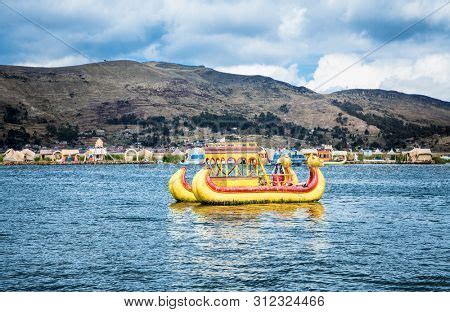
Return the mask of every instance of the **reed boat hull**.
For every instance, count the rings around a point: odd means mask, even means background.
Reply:
[[[306,186],[301,185],[285,186],[268,186],[246,187],[222,187],[214,184],[209,176],[210,174],[210,169],[202,169],[195,175],[192,184],[192,191],[198,201],[204,204],[217,205],[229,205],[259,203],[289,203],[312,202],[319,201],[325,191],[325,180],[319,168],[315,167],[310,167],[310,178]]]
[[[176,173],[172,175],[171,179],[169,180],[168,187],[171,194],[177,202],[198,202],[198,201],[192,191],[192,187],[187,183],[185,175],[186,173],[186,167],[183,167],[176,172]]]

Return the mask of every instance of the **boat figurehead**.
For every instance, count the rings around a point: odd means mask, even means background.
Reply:
[[[288,155],[284,155],[280,157],[278,161],[285,170],[285,171],[291,167],[292,166],[292,162],[291,158]]]
[[[323,162],[320,159],[320,158],[312,154],[311,153],[307,159],[307,165],[310,167],[321,167],[323,166]]]

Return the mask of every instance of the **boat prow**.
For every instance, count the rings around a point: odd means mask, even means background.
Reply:
[[[172,175],[171,179],[169,180],[168,187],[170,192],[176,201],[180,202],[198,202],[192,191],[192,188],[186,180],[186,167],[183,167],[176,172],[176,173]]]

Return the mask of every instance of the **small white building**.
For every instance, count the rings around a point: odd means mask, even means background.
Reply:
[[[203,164],[205,161],[205,151],[203,148],[195,147],[196,148],[188,149],[187,152],[187,157],[185,161],[185,164]]]
[[[43,160],[52,160],[53,150],[49,150],[43,149],[39,151],[39,155],[42,161]]]
[[[307,157],[312,154],[313,155],[317,156],[318,155],[318,151],[317,149],[307,148],[305,149],[301,149],[300,152]]]
[[[372,155],[374,158],[375,159],[379,160],[383,160],[384,156],[384,153],[380,151],[381,150],[377,148],[372,154]]]
[[[372,156],[373,154],[372,150],[362,150],[362,153],[364,158],[368,158]]]
[[[186,154],[179,149],[177,148],[170,154],[173,156],[177,156],[181,157],[182,156],[184,157],[185,155]]]
[[[144,162],[149,162],[153,160],[153,152],[147,149],[143,149],[138,152],[139,158],[141,160],[146,161]]]
[[[343,162],[347,161],[347,151],[341,151],[333,150],[332,153],[332,161],[336,161]]]
[[[85,154],[85,160],[95,162],[100,161],[104,161],[107,154],[107,151],[105,147],[104,149],[104,144],[102,140],[98,138],[95,143],[95,147],[87,150]]]
[[[400,154],[401,153],[395,152],[392,148],[390,151],[386,153],[386,162],[392,163],[396,162]]]
[[[60,161],[63,162],[78,162],[80,154],[80,151],[77,149],[63,149],[60,151],[56,151],[52,154],[54,154],[54,160],[57,160],[58,154],[58,152],[61,157]]]

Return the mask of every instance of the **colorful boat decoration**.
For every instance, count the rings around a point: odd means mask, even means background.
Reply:
[[[309,179],[303,183],[299,182],[296,174],[292,168],[292,162],[288,155],[281,156],[272,173],[268,175],[260,156],[260,150],[256,143],[250,142],[233,142],[231,143],[220,143],[210,144],[205,147],[205,167],[195,174],[191,187],[187,182],[185,176],[186,168],[182,168],[173,175],[169,182],[169,190],[175,199],[182,202],[199,202],[203,204],[225,205],[259,203],[312,202],[318,201],[323,195],[325,188],[325,180],[319,168],[323,164],[317,156],[310,155],[306,161],[309,168]]]

